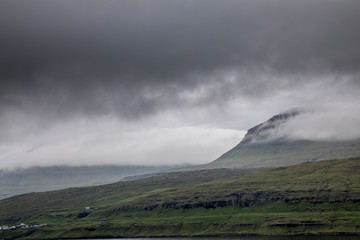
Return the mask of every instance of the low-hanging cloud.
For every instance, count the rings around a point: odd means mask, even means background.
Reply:
[[[223,152],[232,147],[245,132],[231,129],[210,128],[206,126],[196,126],[166,128],[151,126],[139,126],[120,122],[114,118],[107,118],[100,122],[86,119],[73,122],[69,124],[62,124],[26,137],[15,142],[9,142],[0,146],[0,159],[3,164],[0,169],[26,168],[35,165],[39,166],[64,165],[74,166],[85,165],[89,166],[106,164],[129,165],[163,165],[208,163],[209,159],[215,159]]]
[[[336,104],[314,107],[291,119],[282,125],[275,130],[275,136],[291,140],[303,140],[326,141],[339,141],[360,140],[360,130],[356,126],[360,121],[359,102],[344,105]]]

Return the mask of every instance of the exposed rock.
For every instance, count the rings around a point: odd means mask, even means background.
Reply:
[[[237,207],[248,207],[253,205],[257,205],[269,203],[273,203],[279,201],[283,201],[290,204],[296,204],[302,202],[306,202],[314,204],[318,204],[328,202],[343,202],[347,201],[358,202],[360,201],[360,192],[349,192],[345,191],[339,192],[334,192],[331,190],[321,190],[299,191],[288,191],[270,191],[240,192],[225,196],[218,196],[219,200],[205,201],[185,199],[178,201],[165,202],[161,204],[152,204],[146,205],[138,204],[134,204],[130,206],[124,206],[120,208],[113,209],[113,212],[126,210],[134,208],[136,209],[151,210],[156,208],[169,209],[167,208],[177,209],[181,209],[204,208],[208,209],[228,206]]]
[[[324,223],[320,221],[305,220],[305,221],[282,222],[276,222],[267,224],[270,226],[280,226],[291,227],[308,226],[319,226],[324,225]]]
[[[245,146],[251,144],[258,144],[265,143],[269,141],[279,141],[284,140],[274,136],[272,130],[276,129],[279,126],[283,124],[290,119],[300,114],[302,111],[298,109],[294,109],[274,116],[267,121],[256,126],[248,130],[248,131],[239,145],[241,146]]]
[[[83,211],[85,212],[80,212],[77,216],[77,218],[82,218],[87,217],[90,213],[91,215],[91,212]]]

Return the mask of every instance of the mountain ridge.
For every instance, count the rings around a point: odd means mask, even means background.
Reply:
[[[226,168],[269,168],[293,165],[305,162],[310,162],[319,160],[348,158],[360,156],[360,139],[344,141],[325,141],[303,140],[296,140],[281,136],[276,135],[277,129],[290,120],[295,118],[308,111],[304,109],[297,108],[275,115],[266,121],[255,126],[249,129],[242,140],[235,146],[210,163],[171,170],[172,171],[190,171],[203,169]]]

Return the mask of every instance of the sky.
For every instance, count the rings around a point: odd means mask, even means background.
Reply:
[[[277,114],[295,108],[312,109],[304,115],[289,122],[279,133],[292,139],[335,140],[352,140],[360,137],[360,30],[360,0],[221,0],[172,1],[164,0],[101,0],[51,0],[0,0],[0,169],[35,166],[122,164],[145,165],[197,164],[210,162],[240,142],[247,130]]]

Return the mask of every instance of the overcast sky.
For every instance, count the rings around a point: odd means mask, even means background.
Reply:
[[[345,140],[360,138],[360,104],[360,1],[356,0],[221,0],[172,1],[138,0],[125,1],[57,0],[0,0],[0,168],[24,167],[36,165],[159,164],[205,163],[213,160],[238,143],[248,128],[267,120],[271,116],[295,107],[312,108],[311,113],[287,125],[284,133],[296,139]]]

